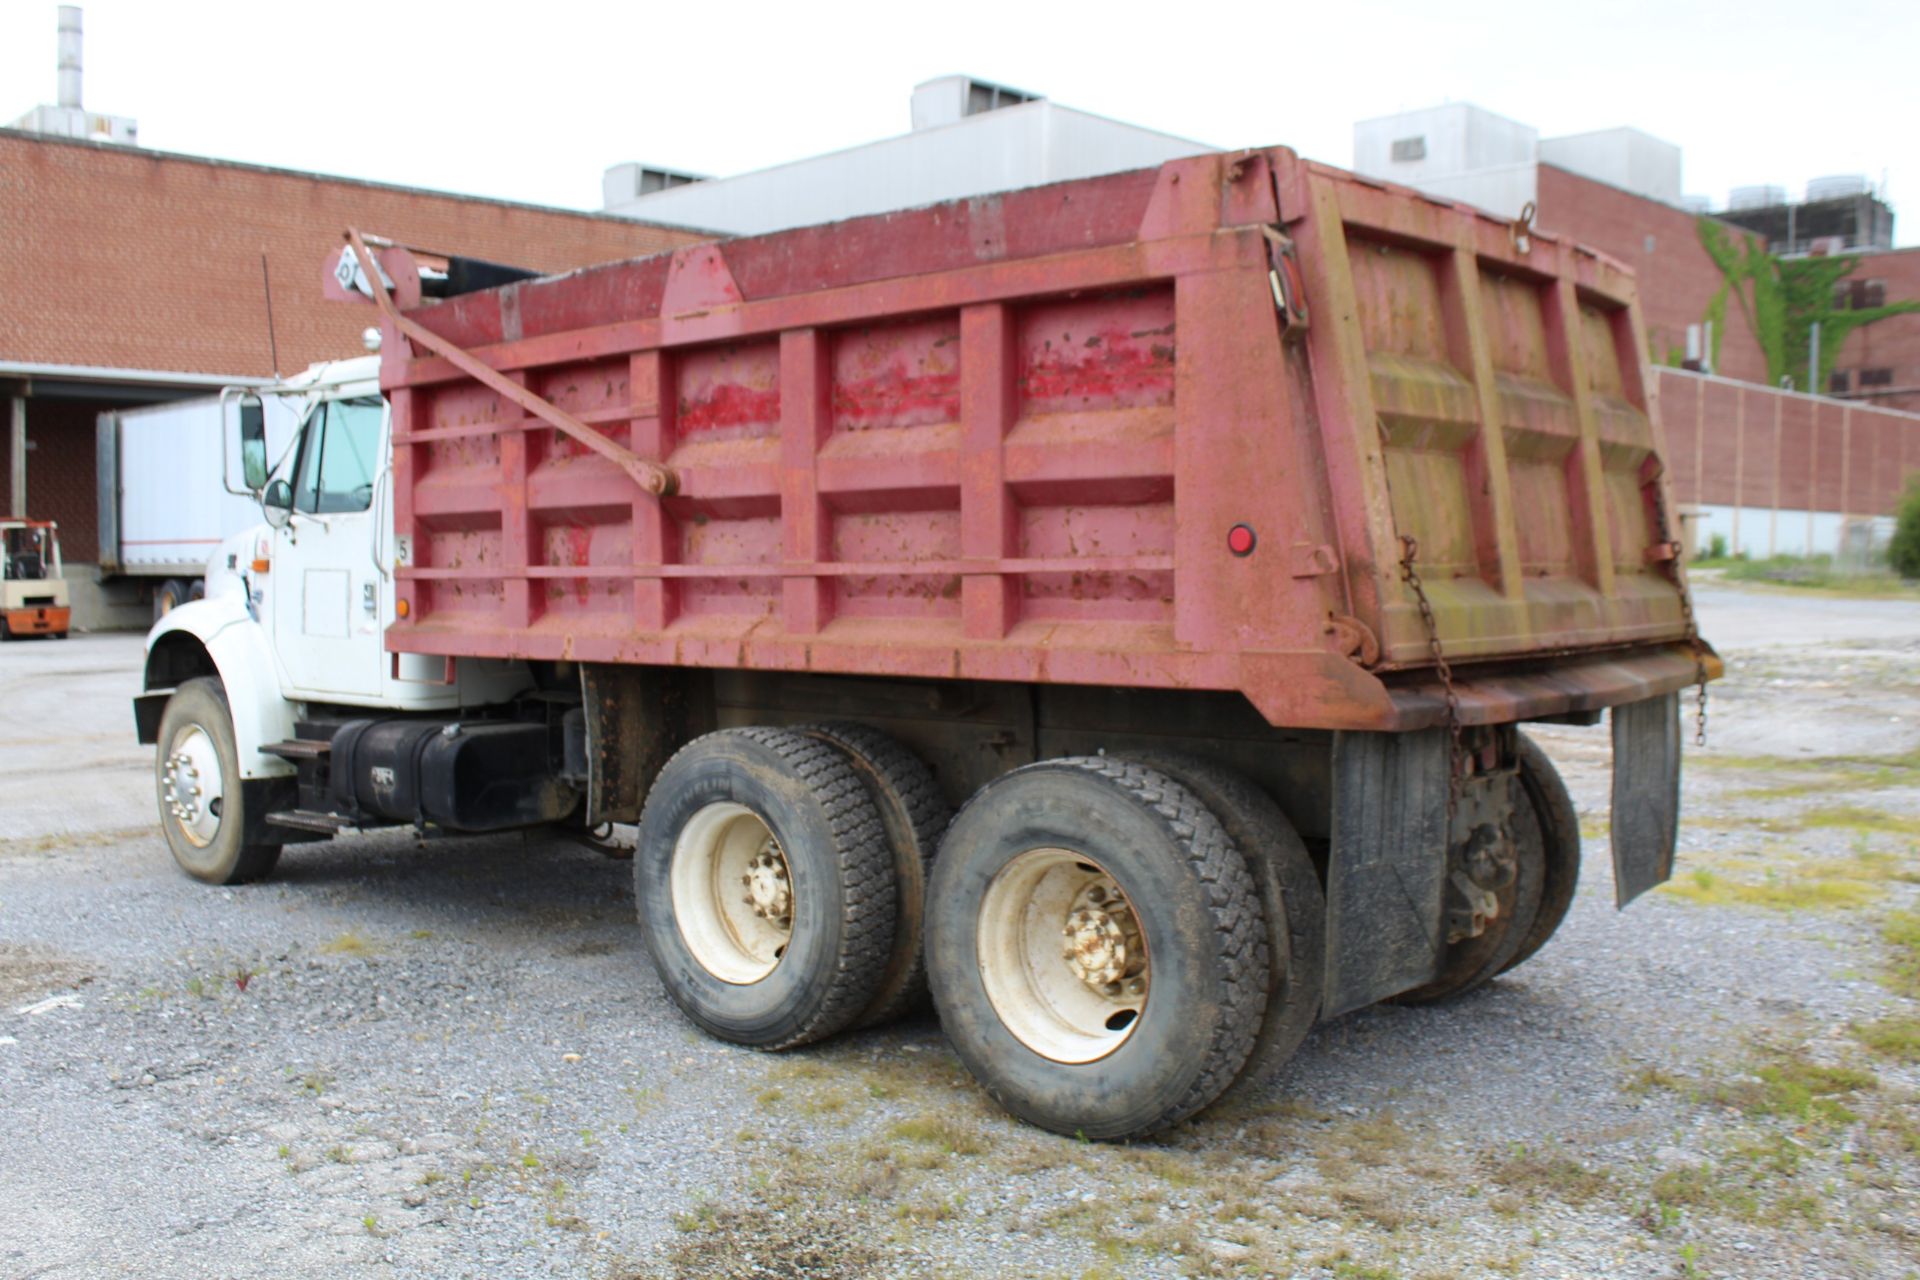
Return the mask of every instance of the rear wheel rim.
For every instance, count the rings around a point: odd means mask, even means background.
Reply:
[[[218,836],[223,806],[223,779],[218,751],[210,735],[198,724],[190,724],[176,734],[162,767],[161,803],[182,836],[196,850],[209,847]]]
[[[780,963],[792,938],[794,901],[791,872],[783,851],[767,823],[749,807],[731,802],[716,802],[702,807],[687,820],[677,837],[669,869],[669,887],[676,925],[691,957],[718,980],[737,985],[752,985],[768,977]]]
[[[1151,966],[1138,916],[1124,891],[1106,870],[1081,853],[1057,848],[1033,848],[1014,857],[992,878],[983,897],[977,932],[979,970],[987,998],[1005,1028],[1026,1047],[1053,1061],[1074,1065],[1095,1061],[1119,1049],[1139,1025],[1151,987]]]

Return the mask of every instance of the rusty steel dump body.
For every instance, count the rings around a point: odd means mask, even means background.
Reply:
[[[1412,730],[1445,720],[1429,632],[1401,565],[1408,537],[1467,724],[1578,714],[1671,692],[1720,668],[1692,646],[1663,506],[1661,440],[1632,275],[1613,261],[1545,234],[1271,150],[1195,157],[1144,170],[716,244],[419,305],[397,281],[405,315],[619,445],[595,451],[388,327],[381,376],[392,402],[400,620],[386,635],[389,650],[424,654],[1239,692],[1275,727]]]

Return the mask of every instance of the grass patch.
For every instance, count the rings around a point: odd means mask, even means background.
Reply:
[[[1833,806],[1814,810],[1799,816],[1800,825],[1810,828],[1841,828],[1855,831],[1884,833],[1908,836],[1920,836],[1920,818],[1890,814],[1880,810],[1857,806]]]
[[[1896,993],[1911,998],[1920,999],[1920,911],[1905,910],[1891,913],[1882,926],[1882,937],[1893,949],[1885,979],[1886,985]]]
[[[1750,1117],[1784,1117],[1819,1126],[1843,1126],[1858,1118],[1849,1105],[1857,1095],[1875,1090],[1878,1081],[1872,1073],[1855,1068],[1816,1063],[1799,1052],[1778,1052],[1767,1062],[1757,1064],[1739,1078],[1714,1084],[1704,1093],[1707,1100],[1733,1108]]]
[[[1515,1146],[1510,1153],[1493,1164],[1490,1176],[1510,1190],[1529,1196],[1548,1196],[1571,1205],[1580,1205],[1607,1193],[1612,1188],[1612,1179],[1606,1170],[1590,1168],[1560,1150],[1530,1150],[1524,1146]]]
[[[1883,787],[1910,785],[1920,781],[1920,748],[1905,753],[1822,756],[1743,755],[1702,753],[1688,760],[1689,767],[1725,771],[1789,774],[1807,773],[1853,775],[1849,780],[1856,785]]]
[[[1658,1065],[1643,1068],[1632,1076],[1624,1087],[1630,1095],[1643,1097],[1657,1090],[1666,1090],[1676,1092],[1685,1092],[1688,1086],[1684,1078]]]
[[[988,1149],[984,1137],[976,1130],[939,1113],[926,1113],[919,1116],[898,1122],[889,1129],[889,1136],[895,1139],[933,1147],[947,1155],[979,1155]]]
[[[320,949],[325,954],[365,957],[374,954],[375,948],[370,942],[358,933],[349,931],[341,934],[323,945]]]
[[[1821,876],[1815,868],[1801,867],[1786,875],[1771,867],[1759,881],[1736,878],[1703,866],[1660,887],[1665,894],[1698,904],[1711,906],[1740,905],[1787,911],[1857,908],[1877,901],[1885,892],[1875,884],[1852,878]]]
[[[1874,1052],[1899,1061],[1910,1063],[1920,1062],[1920,1017],[1904,1013],[1856,1026],[1853,1031],[1854,1037]]]
[[[1797,1221],[1820,1223],[1827,1218],[1827,1201],[1821,1196],[1791,1181],[1802,1160],[1801,1150],[1781,1135],[1741,1142],[1720,1162],[1683,1166],[1663,1172],[1650,1187],[1654,1210],[1647,1217],[1666,1227],[1677,1224],[1680,1210],[1730,1217],[1753,1224],[1785,1228]]]
[[[1842,597],[1897,597],[1915,595],[1915,588],[1888,569],[1878,567],[1858,570],[1835,565],[1831,557],[1818,555],[1809,557],[1795,556],[1704,558],[1690,562],[1690,568],[1718,570],[1726,580],[1752,586],[1769,586]]]

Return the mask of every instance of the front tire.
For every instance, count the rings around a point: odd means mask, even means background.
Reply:
[[[834,745],[789,731],[755,728],[722,730],[696,739],[667,762],[654,783],[642,814],[634,863],[637,902],[650,955],[669,995],[693,1021],[718,1038],[768,1050],[815,1042],[847,1027],[871,1005],[886,970],[895,928],[892,856],[868,789]]]
[[[244,842],[249,822],[228,701],[219,680],[203,676],[183,683],[167,701],[158,730],[155,765],[156,790],[162,829],[175,860],[184,872],[208,884],[231,885],[263,879],[271,873],[281,853],[281,845]]]
[[[1218,820],[1191,791],[1143,764],[1107,758],[1068,758],[1022,767],[987,784],[956,816],[936,860],[929,896],[927,956],[931,988],[948,1036],[970,1072],[1004,1108],[1040,1127],[1093,1139],[1119,1139],[1155,1132],[1195,1114],[1223,1093],[1248,1061],[1267,1001],[1266,929],[1253,881]]]

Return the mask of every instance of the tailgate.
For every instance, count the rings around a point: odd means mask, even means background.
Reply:
[[[1284,177],[1280,200],[1298,249],[1312,320],[1308,340],[1331,489],[1356,615],[1375,629],[1387,668],[1429,662],[1427,629],[1402,571],[1403,536],[1414,540],[1418,574],[1449,658],[1495,657],[1674,639],[1686,633],[1681,601],[1664,554],[1662,448],[1633,277],[1623,266],[1585,249],[1477,211],[1304,162]]]

